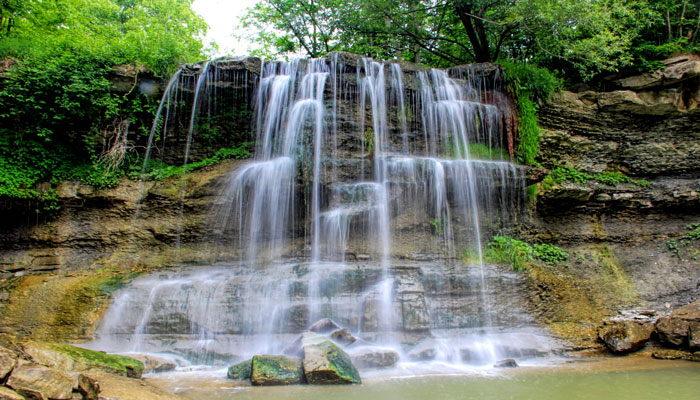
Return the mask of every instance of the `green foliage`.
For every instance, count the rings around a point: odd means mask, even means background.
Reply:
[[[464,264],[480,264],[480,259],[479,254],[476,250],[467,248],[464,251],[460,256],[460,258]]]
[[[526,243],[508,236],[495,235],[490,243],[488,243],[485,253],[485,259],[490,262],[496,263],[509,264],[514,272],[519,272],[526,268],[527,263],[534,260],[534,252],[532,246]]]
[[[540,129],[538,125],[537,106],[547,103],[552,93],[560,89],[562,85],[561,80],[550,72],[531,64],[525,63],[499,62],[503,69],[508,90],[512,96],[516,99],[519,111],[518,126],[518,142],[515,152],[519,162],[529,165],[535,164],[539,146]]]
[[[535,257],[539,259],[549,265],[552,265],[568,260],[569,254],[562,249],[556,246],[545,243],[540,244],[535,244],[533,247]]]
[[[128,176],[137,180],[140,175],[143,179],[150,180],[160,180],[165,179],[216,164],[228,159],[243,159],[248,158],[252,155],[248,149],[253,143],[245,143],[240,146],[233,148],[222,148],[214,155],[197,162],[187,164],[178,166],[169,165],[155,161],[149,161],[143,175],[139,173],[133,173]]]
[[[572,167],[564,165],[556,168],[550,172],[550,176],[555,183],[559,183],[570,182],[584,185],[588,183],[588,181],[594,178],[593,175],[588,174],[580,171]]]
[[[686,226],[687,232],[673,239],[668,239],[666,242],[668,248],[679,260],[683,260],[681,253],[681,250],[687,250],[690,254],[690,259],[697,260],[700,255],[700,248],[697,243],[700,243],[700,223],[693,223]]]
[[[567,252],[556,246],[545,243],[532,245],[505,235],[496,235],[488,244],[484,255],[487,261],[495,263],[509,264],[514,272],[519,272],[527,268],[529,263],[539,260],[550,266],[564,261],[568,260],[569,256]]]
[[[572,167],[564,165],[553,169],[547,177],[543,180],[544,188],[548,189],[554,184],[569,182],[584,185],[593,180],[606,185],[615,186],[622,183],[627,183],[642,187],[646,187],[650,185],[649,181],[642,179],[633,179],[621,173],[613,171],[608,171],[591,175],[580,171]]]
[[[443,225],[443,221],[439,218],[435,218],[429,222],[433,229],[433,234],[439,236],[443,234],[444,229]]]
[[[363,142],[363,146],[365,150],[366,154],[373,154],[374,146],[374,133],[372,129],[371,128],[367,128],[364,133],[362,140]]]

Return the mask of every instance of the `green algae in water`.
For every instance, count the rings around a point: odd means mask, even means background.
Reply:
[[[527,367],[496,375],[461,375],[366,379],[363,385],[335,386],[302,386],[239,388],[239,390],[209,388],[184,392],[187,398],[202,400],[222,400],[226,399],[257,400],[267,399],[342,400],[492,400],[510,399],[525,400],[571,400],[604,399],[627,400],[662,399],[684,400],[697,399],[700,392],[700,363],[636,359],[623,361],[617,370],[598,362],[579,362],[574,368],[563,366],[528,371]],[[638,369],[639,364],[652,366],[652,369]],[[178,387],[182,382],[178,378]]]

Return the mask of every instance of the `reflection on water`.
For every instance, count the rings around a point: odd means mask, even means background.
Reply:
[[[696,399],[700,398],[700,363],[680,361],[663,361],[637,357],[629,357],[577,362],[553,367],[536,367],[498,372],[474,372],[470,374],[407,376],[402,377],[380,376],[363,377],[365,383],[354,386],[310,386],[250,387],[222,378],[222,374],[213,377],[211,372],[199,375],[195,373],[164,375],[149,378],[150,382],[174,390],[185,398],[202,400],[237,399],[272,399],[339,400],[360,399],[364,400],[459,399],[564,399],[568,400],[591,399],[612,399],[619,400],[662,399],[671,398],[675,400]]]

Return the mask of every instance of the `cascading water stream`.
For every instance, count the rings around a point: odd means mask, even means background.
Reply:
[[[212,212],[214,238],[204,239],[225,248],[236,259],[209,267],[188,268],[140,280],[118,294],[99,333],[103,343],[129,342],[138,351],[172,351],[200,362],[218,359],[235,360],[261,353],[282,353],[295,338],[319,318],[331,318],[366,341],[396,349],[407,360],[434,359],[454,363],[488,363],[513,352],[502,350],[510,339],[487,333],[498,327],[527,325],[529,318],[508,295],[515,277],[484,265],[481,236],[506,227],[524,198],[523,169],[507,161],[475,158],[477,146],[485,147],[487,155],[500,154],[504,139],[503,116],[497,105],[485,103],[485,84],[451,77],[443,70],[403,71],[399,65],[357,58],[351,63],[335,54],[324,59],[261,63],[255,103],[256,157],[231,173]],[[197,131],[200,102],[206,101],[208,117],[225,88],[215,85],[221,78],[218,68],[225,60],[204,64],[195,83],[185,151],[186,160]],[[149,144],[166,104],[176,102],[179,71],[166,88]],[[476,262],[463,264],[458,258],[464,249],[474,251]],[[432,343],[432,353],[419,349]],[[120,327],[106,320],[122,319]]]

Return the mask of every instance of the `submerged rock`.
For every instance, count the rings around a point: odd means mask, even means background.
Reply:
[[[247,380],[251,379],[252,358],[248,360],[244,361],[231,366],[229,368],[227,372],[227,377],[230,379],[243,380]]]
[[[408,358],[412,361],[430,361],[434,359],[437,355],[437,351],[433,340],[428,339],[423,341],[418,344],[412,349],[408,352]]]
[[[494,364],[494,368],[517,368],[518,366],[517,362],[513,359],[504,359]]]
[[[615,353],[624,353],[636,351],[642,348],[650,338],[653,331],[653,326],[642,325],[633,321],[611,321],[601,328],[598,334],[600,339],[605,343],[609,350]]]
[[[398,353],[394,349],[373,347],[369,348],[364,347],[351,353],[351,358],[354,364],[359,368],[384,368],[394,366],[398,361],[400,357]]]
[[[144,366],[143,373],[156,372],[163,372],[172,371],[177,368],[177,363],[170,359],[165,358],[147,354],[130,354],[128,357],[141,362]]]
[[[350,358],[342,349],[329,340],[316,334],[304,334],[303,343],[304,358],[303,363],[304,372],[307,382],[311,384],[342,384],[361,383],[360,375]]]
[[[269,385],[285,385],[302,383],[304,375],[302,368],[302,362],[300,358],[275,355],[260,355],[252,357],[251,368],[251,383],[254,385],[268,386]]]
[[[691,354],[687,352],[679,350],[667,349],[660,349],[652,352],[652,357],[656,359],[669,360],[673,360],[686,359],[690,358]]]
[[[55,368],[50,368],[33,363],[24,361],[20,361],[12,372],[6,383],[6,385],[26,397],[33,398],[39,394],[39,399],[55,399],[57,400],[72,399],[72,390],[76,380],[68,374]]]

